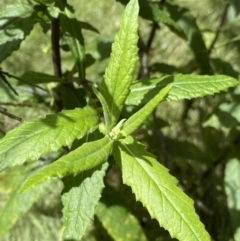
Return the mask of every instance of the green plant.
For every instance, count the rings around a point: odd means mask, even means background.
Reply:
[[[133,76],[138,58],[138,14],[139,8],[137,0],[131,0],[128,4],[121,19],[119,31],[112,46],[111,58],[105,73],[103,81],[96,87],[92,87],[93,91],[87,99],[87,107],[70,110],[64,110],[56,114],[49,114],[46,118],[26,121],[16,128],[10,131],[0,141],[0,170],[37,160],[45,154],[58,151],[62,147],[68,147],[65,154],[52,163],[46,165],[28,178],[23,185],[21,180],[16,191],[21,190],[27,199],[35,199],[37,190],[44,187],[37,185],[53,177],[61,178],[65,187],[62,195],[64,226],[63,237],[68,240],[74,239],[78,240],[82,239],[90,225],[95,213],[114,240],[139,240],[135,232],[141,232],[135,219],[132,225],[138,228],[125,239],[123,235],[103,216],[107,209],[103,202],[98,203],[105,186],[104,179],[109,166],[114,160],[122,173],[123,183],[130,186],[137,200],[141,202],[147,209],[151,217],[156,219],[162,227],[169,231],[171,237],[186,241],[203,240],[210,240],[210,236],[204,227],[195,211],[192,200],[178,187],[176,178],[170,175],[167,169],[157,161],[156,157],[146,150],[144,146],[132,135],[144,122],[161,102],[165,100],[169,101],[195,98],[213,94],[237,85],[238,81],[231,77],[223,75],[213,75],[179,74],[135,81]],[[26,21],[24,28],[15,42],[5,42],[5,49],[8,43],[12,48],[1,55],[1,60],[5,59],[13,50],[17,49],[25,36],[29,34],[34,22],[39,21],[44,26],[42,13],[46,18],[47,12],[54,25],[55,17],[60,21],[63,37],[75,60],[75,65],[71,72],[77,72],[79,84],[85,84],[85,68],[87,64],[87,60],[84,50],[84,41],[79,26],[95,30],[91,25],[87,25],[76,20],[69,5],[62,1],[56,1],[55,7],[52,1],[47,2],[42,1],[29,16],[19,21]],[[55,69],[56,77],[40,73],[27,73],[24,78],[35,79],[35,83],[64,82],[59,69]],[[120,119],[124,104],[129,105],[141,105],[140,109],[134,110],[128,118]],[[182,34],[178,26],[167,16],[163,14],[165,21],[178,32]],[[206,69],[211,72],[210,67],[197,56],[203,73]],[[19,5],[18,12],[21,16],[26,9],[29,13],[30,6]],[[11,217],[9,209],[0,219],[1,227],[7,216]],[[28,170],[35,169],[37,164],[34,162],[27,165]],[[90,136],[91,141],[83,141],[86,135]],[[147,240],[142,232],[142,240]],[[72,84],[68,87],[76,90]],[[30,25],[29,19],[33,20]],[[75,142],[80,139],[80,143]]]

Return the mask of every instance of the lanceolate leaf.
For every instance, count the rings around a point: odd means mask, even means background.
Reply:
[[[60,17],[60,21],[64,36],[75,60],[76,60],[76,64],[79,76],[81,80],[85,80],[85,52],[84,41],[83,36],[81,30],[81,26],[78,21],[74,18],[69,18],[68,16],[61,14]]]
[[[148,80],[141,80],[137,82],[130,87],[131,91],[125,104],[132,105],[137,105],[141,104],[146,103],[152,99],[159,91],[161,89],[166,86],[170,83],[173,83],[172,87],[168,94],[166,98],[168,101],[184,99],[190,99],[207,95],[211,95],[217,93],[230,87],[236,86],[239,82],[233,78],[228,76],[221,75],[209,76],[206,75],[204,76],[192,74],[187,75],[177,74],[179,75],[168,76],[164,76],[159,78],[155,78]]]
[[[102,197],[97,207],[96,211],[96,215],[103,226],[107,231],[110,236],[116,241],[146,241],[147,239],[141,227],[139,222],[135,216],[126,208],[126,204],[123,199],[121,195],[113,189],[105,187],[103,191]]]
[[[31,71],[28,71],[23,74],[21,78],[24,80],[28,81],[30,83],[35,84],[46,83],[55,82],[59,83],[63,82],[63,78],[57,77],[58,76],[49,75],[44,73],[40,73]]]
[[[108,136],[103,137],[105,138],[95,141],[86,143],[81,146],[58,160],[42,169],[36,174],[29,179],[28,180],[23,187],[23,191],[27,190],[32,187],[44,181],[45,180],[54,176],[62,177],[70,175],[74,175],[75,176],[81,172],[91,169],[105,162],[109,155],[112,148],[112,142]]]
[[[49,115],[44,119],[40,119],[24,122],[22,125],[7,133],[5,137],[0,140],[0,171],[8,167],[11,167],[22,163],[29,160],[35,160],[45,154],[53,151],[57,151],[60,147],[70,145],[75,139],[79,139],[87,133],[93,130],[98,123],[98,115],[96,111],[90,107],[86,107],[83,109],[79,109],[63,111],[57,114]]]
[[[170,90],[172,86],[172,84],[169,84],[164,88],[153,98],[142,108],[130,117],[124,124],[122,130],[125,135],[129,135],[130,134],[138,128],[146,119],[152,112],[161,101],[163,101],[166,96]]]
[[[106,170],[108,166],[108,163],[104,163],[100,170],[96,170],[92,172],[85,172],[74,178],[70,177],[63,181],[65,183],[69,181],[73,187],[66,193],[62,197],[63,207],[64,227],[65,227],[63,235],[65,239],[70,240],[81,240],[94,218],[95,209],[101,196],[101,193],[104,186],[103,180]]]
[[[121,110],[129,92],[129,87],[132,81],[133,77],[134,68],[137,61],[137,54],[138,50],[137,46],[138,38],[137,34],[138,24],[138,11],[139,9],[137,0],[131,0],[127,6],[125,11],[121,19],[120,25],[120,29],[119,33],[115,36],[115,41],[112,46],[111,60],[107,68],[105,73],[104,80],[100,86],[100,91],[106,100],[111,114],[111,128],[107,131],[109,132],[113,126],[117,123]]]
[[[9,171],[5,174],[6,173],[2,174],[1,179],[3,179],[5,184],[10,182],[10,188],[13,188],[9,194],[9,187],[5,190],[8,197],[3,205],[0,210],[0,239],[2,240],[3,235],[7,233],[14,225],[17,221],[19,217],[28,211],[31,207],[38,199],[43,190],[47,183],[36,188],[27,193],[22,194],[20,191],[23,181],[30,175],[31,169],[25,166],[26,167],[19,167]],[[2,192],[1,195],[2,197]]]
[[[32,14],[32,7],[28,4],[19,4],[7,5],[6,3],[5,8],[0,10],[0,63],[5,59],[12,54],[13,51],[17,50],[20,46],[21,42],[28,36],[33,28],[34,24],[34,18]]]
[[[113,152],[114,156],[122,170],[123,182],[131,187],[133,192],[136,196],[137,200],[141,201],[143,205],[147,208],[152,218],[156,218],[161,226],[168,230],[171,236],[181,241],[191,240],[192,241],[210,241],[210,238],[194,209],[193,202],[181,189],[177,187],[177,180],[168,173],[167,169],[158,163],[153,155],[147,152],[142,145],[129,136],[127,138],[116,143]]]

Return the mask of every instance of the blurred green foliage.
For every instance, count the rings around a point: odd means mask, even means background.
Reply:
[[[179,180],[179,186],[194,200],[197,213],[214,241],[240,241],[239,231],[240,225],[239,219],[240,205],[239,187],[240,179],[240,122],[239,118],[240,90],[239,86],[226,93],[190,100],[167,102],[162,103],[139,129],[134,134],[138,140],[146,144],[148,150],[157,156],[159,162],[168,168],[171,174]],[[171,16],[169,4],[177,5],[180,15],[178,19],[171,17],[183,30],[181,34],[168,25],[140,18],[139,36],[140,60],[135,74],[136,78],[160,77],[166,74],[182,73],[187,74],[195,73],[204,74],[206,61],[195,57],[203,54],[209,63],[207,74],[222,74],[239,79],[240,67],[240,10],[238,1],[207,0],[197,1],[166,1],[160,4],[161,9]],[[100,33],[83,29],[86,55],[86,78],[90,85],[99,83],[109,60],[112,42],[120,24],[119,20],[124,6],[117,1],[108,0],[100,1],[69,0],[68,3],[73,6],[77,20],[92,24]],[[0,81],[0,105],[21,118],[28,120],[58,111],[63,107],[67,109],[82,107],[90,101],[91,93],[86,93],[86,88],[80,87],[59,85],[54,81],[46,84],[39,81],[38,85],[48,91],[42,90],[7,76],[8,80],[20,96],[16,96]],[[3,237],[2,241],[37,240],[60,240],[63,231],[60,196],[63,186],[61,180],[53,179],[44,189],[40,197],[28,211],[24,210],[22,216],[16,218],[16,223],[8,233]],[[109,205],[103,200],[108,193],[104,192],[96,217],[83,240],[113,240],[98,215],[102,212],[111,212],[110,208],[105,211],[107,206],[121,210],[123,216],[126,209],[132,219],[140,224],[147,240],[163,241],[172,240],[167,232],[160,228],[156,220],[151,219],[146,209],[133,196],[129,187],[122,184],[121,173],[113,161],[104,180],[109,189],[114,188],[120,198],[116,201],[114,197]],[[31,71],[53,75],[53,67],[51,54],[50,31],[44,31],[38,22],[34,27],[30,35],[22,42],[19,50],[14,52],[1,63],[2,70],[14,76],[36,83],[32,78],[27,78],[25,73]],[[14,176],[21,172],[18,166],[13,169],[0,174],[0,207],[4,207],[14,189]],[[63,42],[61,51],[62,71],[67,82],[77,77],[72,56]],[[0,139],[10,130],[19,125],[19,122],[0,113]],[[65,153],[64,149],[55,154],[49,154],[40,159],[40,163],[50,163]],[[127,106],[123,111],[121,118],[127,118],[140,108],[136,106]],[[1,0],[0,9],[9,4],[15,4],[15,0]],[[204,40],[200,47],[191,45],[200,37]],[[35,1],[18,1],[31,5]],[[72,144],[79,146],[85,139]],[[96,133],[92,133],[86,138],[90,140]],[[187,16],[184,23],[183,11]]]

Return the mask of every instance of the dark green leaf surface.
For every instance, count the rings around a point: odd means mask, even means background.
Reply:
[[[166,25],[171,27],[172,28],[177,32],[183,34],[181,29],[180,28],[168,14],[168,13],[164,11],[160,8],[161,6],[158,1],[154,3],[146,0],[139,0],[140,11],[139,14],[141,17],[147,20],[154,21],[160,23],[166,24]],[[125,5],[128,3],[128,0],[116,0],[119,2]]]
[[[60,147],[69,145],[76,139],[78,139],[94,129],[98,123],[99,118],[97,112],[90,107],[86,107],[83,109],[67,110],[59,113],[47,116],[45,119],[39,119],[25,122],[20,126],[7,133],[5,137],[0,140],[0,170],[17,165],[21,164],[29,160],[35,160],[47,153],[57,151]]]
[[[101,170],[95,170],[93,173],[87,172],[80,174],[78,178],[79,186],[73,186],[69,192],[65,193],[62,197],[63,207],[64,227],[64,231],[63,235],[65,239],[70,240],[81,240],[94,218],[95,209],[101,196],[101,193],[104,186],[103,180],[106,170],[108,166],[108,162],[102,165]]]
[[[85,80],[85,52],[84,41],[83,36],[81,30],[81,24],[74,18],[69,18],[68,16],[61,14],[60,17],[60,21],[63,33],[64,33],[64,38],[65,38],[74,58],[75,58],[76,62],[77,69],[78,71],[79,77],[81,80]]]
[[[49,165],[40,170],[40,171],[30,178],[29,178],[23,187],[23,191],[27,190],[32,187],[42,182],[47,179],[52,177],[57,176],[61,178],[65,176],[71,175],[75,176],[81,172],[92,169],[106,161],[111,151],[112,147],[112,142],[108,136],[105,136],[104,138],[96,141],[84,143],[83,145]]]
[[[12,54],[13,51],[19,49],[21,43],[30,33],[33,28],[34,24],[34,18],[32,14],[32,7],[27,4],[16,4],[12,5],[8,4],[4,8],[0,10],[0,63],[5,59]]]
[[[129,87],[133,79],[133,74],[137,60],[138,56],[137,55],[138,50],[137,46],[138,38],[137,32],[138,26],[138,11],[139,9],[137,0],[131,0],[127,6],[123,15],[121,19],[120,26],[120,31],[116,36],[112,48],[111,59],[107,68],[105,72],[104,80],[100,86],[100,92],[104,97],[107,103],[110,113],[111,118],[110,129],[106,131],[110,132],[117,122],[124,103],[126,99],[129,92]]]
[[[171,236],[176,238],[181,241],[191,240],[192,241],[210,241],[210,238],[194,209],[193,202],[181,189],[177,187],[177,180],[169,174],[167,169],[158,163],[153,155],[144,150],[144,146],[137,142],[131,137],[127,137],[127,138],[116,143],[113,152],[114,156],[122,170],[123,176],[123,182],[131,187],[133,192],[136,196],[136,200],[141,201],[143,205],[147,208],[152,218],[156,218],[161,226],[168,230]]]
[[[146,103],[152,99],[159,91],[169,83],[173,83],[172,87],[168,94],[166,98],[168,101],[184,99],[190,99],[200,97],[207,95],[211,95],[219,92],[225,90],[230,87],[236,86],[239,82],[231,77],[222,75],[209,76],[203,75],[204,76],[192,74],[187,75],[177,74],[179,75],[168,76],[164,76],[159,78],[155,78],[148,80],[141,80],[131,85],[131,91],[125,104],[132,105],[137,105]]]

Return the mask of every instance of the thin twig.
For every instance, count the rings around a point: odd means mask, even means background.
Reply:
[[[151,77],[150,76],[148,62],[148,57],[151,47],[152,44],[156,33],[156,31],[159,27],[158,23],[153,23],[149,36],[149,37],[145,46],[142,46],[142,48],[139,54],[140,56],[140,68],[138,76],[138,79],[146,77],[147,78]]]
[[[60,50],[59,39],[60,41],[60,33],[59,18],[52,20],[51,29],[51,35],[52,53],[52,58],[54,71],[54,75],[58,77],[62,77],[61,61]]]
[[[17,92],[8,81],[5,76],[4,74],[5,73],[0,70],[0,77],[7,86],[11,89],[14,94],[18,96],[18,93]]]
[[[227,3],[222,14],[220,22],[218,28],[217,28],[215,36],[208,50],[208,54],[210,57],[212,50],[213,50],[216,43],[220,35],[221,30],[225,23],[226,18],[229,6]],[[184,112],[183,112],[181,120],[182,124],[183,124],[188,115],[189,111],[191,108],[194,102],[194,100],[186,100],[185,103],[186,103],[185,105]]]
[[[13,78],[20,81],[21,82],[25,83],[31,86],[42,90],[46,92],[47,92],[47,90],[35,84],[33,84],[23,79],[13,75],[9,73],[5,72],[1,70],[1,73],[8,77]]]
[[[21,122],[23,121],[23,119],[17,116],[15,116],[15,115],[8,112],[7,109],[0,107],[0,113],[11,118]]]
[[[30,104],[22,103],[18,103],[4,102],[0,102],[0,105],[3,106],[14,106],[29,107],[34,107],[34,105]]]
[[[209,48],[208,53],[210,55],[212,51],[213,50],[216,43],[219,37],[221,30],[223,27],[225,23],[227,14],[229,8],[229,4],[228,2],[225,6],[224,10],[223,11],[219,25],[216,31],[215,36]]]

